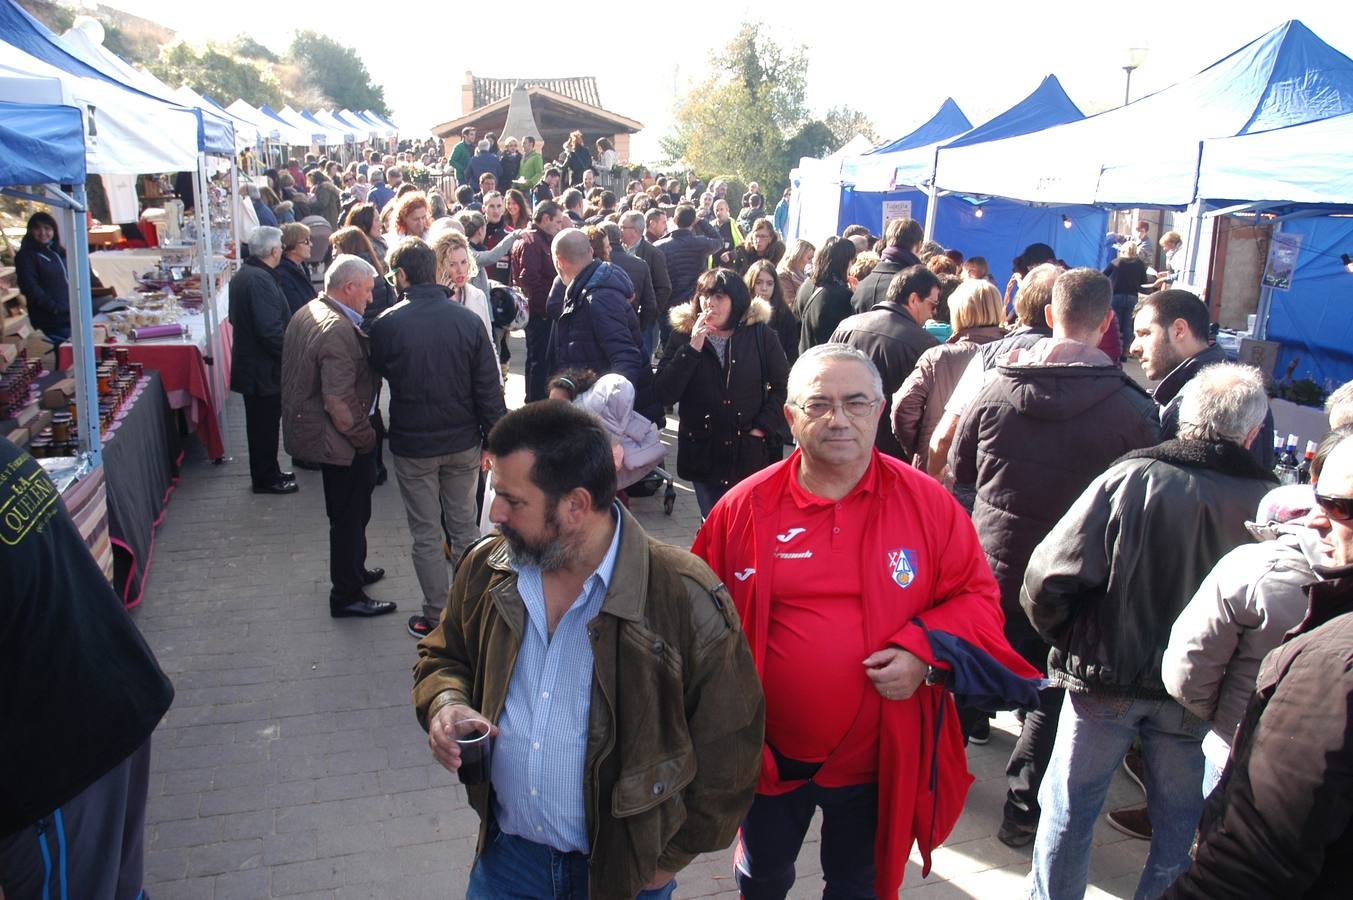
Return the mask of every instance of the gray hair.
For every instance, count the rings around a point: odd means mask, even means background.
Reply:
[[[1353,425],[1353,380],[1344,384],[1331,393],[1327,399],[1325,409],[1331,428],[1336,429],[1346,425]]]
[[[1256,367],[1230,362],[1210,365],[1200,370],[1180,391],[1179,438],[1212,441],[1228,441],[1243,445],[1249,433],[1263,422],[1268,411],[1268,401],[1262,373]]]
[[[489,140],[485,139],[481,139],[477,145],[477,152],[488,152],[492,146]]]
[[[789,372],[787,383],[787,397],[790,402],[798,402],[808,383],[827,363],[840,361],[853,362],[862,366],[869,372],[873,383],[874,400],[885,400],[881,375],[872,359],[861,351],[849,345],[840,343],[825,343],[813,347],[800,355]]]
[[[645,227],[645,214],[638,211],[627,211],[620,216],[620,224],[622,228],[625,227],[632,228],[642,232]]]
[[[282,229],[272,226],[261,225],[252,232],[247,242],[252,255],[263,257],[270,255],[274,250],[282,248]]]
[[[364,259],[352,254],[341,254],[335,257],[325,273],[325,293],[330,294],[355,281],[364,276],[368,276],[374,279],[378,274],[376,269]]]
[[[251,181],[245,180],[242,185],[248,197],[252,200],[256,200],[260,199],[260,192],[258,186]]]

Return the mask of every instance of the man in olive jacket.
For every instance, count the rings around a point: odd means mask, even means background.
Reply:
[[[682,550],[654,541],[615,500],[615,467],[608,436],[595,419],[567,403],[530,404],[501,418],[488,437],[496,494],[489,515],[502,531],[471,547],[458,569],[448,605],[438,625],[420,644],[412,698],[436,760],[458,773],[462,757],[450,729],[464,719],[487,719],[495,735],[488,773],[466,790],[481,819],[478,850],[466,897],[553,896],[552,875],[560,873],[594,900],[671,897],[675,874],[699,854],[728,847],[753,798],[763,741],[764,700],[747,643],[728,592],[703,562]]]
[[[292,456],[318,462],[321,466],[329,528],[331,590],[329,600],[332,617],[373,616],[395,611],[395,603],[369,599],[362,588],[383,578],[384,569],[367,569],[365,529],[371,514],[371,494],[375,484],[375,433],[370,420],[376,381],[368,361],[365,336],[359,331],[363,313],[371,298],[376,270],[359,257],[343,254],[335,258],[325,275],[325,292],[294,314],[286,330],[282,367],[282,406],[285,447]]]

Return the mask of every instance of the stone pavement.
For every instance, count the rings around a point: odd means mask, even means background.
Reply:
[[[241,405],[233,395],[227,445],[235,460],[216,467],[201,457],[187,461],[157,539],[148,590],[133,616],[176,686],[176,701],[154,736],[146,862],[147,893],[159,900],[291,897],[402,900],[463,897],[479,824],[456,779],[433,762],[411,708],[409,691],[416,644],[404,631],[405,618],[420,608],[403,509],[394,480],[374,491],[369,564],[388,570],[371,595],[400,603],[398,613],[371,622],[327,616],[327,536],[319,473],[298,470],[299,494],[255,497],[249,490]],[[1030,853],[1006,848],[995,839],[1004,789],[1003,770],[1016,726],[1012,716],[1001,714],[989,745],[969,748],[969,765],[977,779],[962,818],[924,881],[916,864],[909,866],[903,897],[1017,897]],[[1102,822],[1096,826],[1090,897],[1130,897],[1148,845],[1121,836]],[[682,487],[673,517],[663,516],[660,497],[634,500],[633,510],[650,534],[688,547],[699,521],[694,495]],[[728,851],[703,856],[679,876],[678,897],[736,897]],[[801,855],[795,898],[821,896],[816,825]],[[1109,806],[1140,802],[1140,794],[1119,774],[1109,795]],[[520,403],[521,377],[512,375],[508,398]],[[514,341],[514,361],[519,368],[525,350]]]

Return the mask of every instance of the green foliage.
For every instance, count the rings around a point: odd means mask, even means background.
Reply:
[[[741,182],[758,181],[767,196],[777,196],[787,183],[789,171],[804,156],[820,156],[837,148],[857,131],[873,132],[872,125],[864,115],[845,107],[834,108],[823,120],[809,120],[806,104],[806,51],[802,48],[781,48],[758,23],[744,23],[720,56],[713,74],[689,93],[678,105],[672,131],[659,144],[669,161],[680,161],[703,175],[718,172],[732,172]]]
[[[282,92],[276,83],[265,77],[256,65],[240,61],[210,44],[199,52],[185,44],[178,43],[162,50],[159,59],[149,65],[150,71],[171,86],[186,84],[198,93],[209,94],[222,103],[229,103],[238,97],[255,106],[266,104],[276,107],[283,104]]]
[[[827,113],[824,123],[833,135],[833,144],[831,149],[835,150],[849,141],[858,133],[876,145],[882,141],[871,119],[864,113],[846,106],[838,106],[830,109]]]
[[[50,30],[57,34],[63,33],[74,24],[75,15],[73,11],[48,0],[19,0],[18,4],[30,14]]]
[[[311,31],[297,32],[289,50],[290,58],[304,73],[313,87],[337,108],[370,109],[382,115],[388,114],[383,87],[374,83],[364,64],[353,49],[345,47],[328,37]]]
[[[230,45],[231,51],[237,56],[269,63],[280,63],[280,57],[268,48],[250,36],[246,35],[238,35]]]

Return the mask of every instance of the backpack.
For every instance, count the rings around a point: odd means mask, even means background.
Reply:
[[[524,328],[529,318],[529,308],[527,299],[519,288],[489,280],[489,300],[492,323],[495,328],[505,328],[509,330],[518,330]]]

